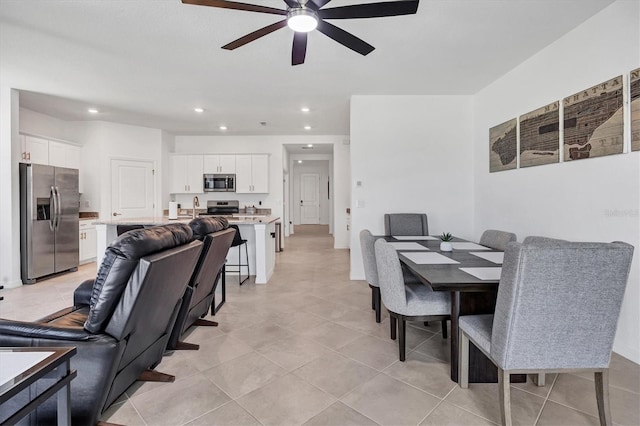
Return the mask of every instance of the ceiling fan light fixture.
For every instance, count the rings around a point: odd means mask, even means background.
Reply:
[[[313,10],[305,8],[297,8],[289,10],[287,17],[287,24],[293,31],[298,32],[304,32],[304,33],[312,31],[317,27],[318,23],[318,19],[317,15]]]

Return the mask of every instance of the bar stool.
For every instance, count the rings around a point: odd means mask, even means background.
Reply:
[[[238,267],[238,270],[230,270],[225,268],[227,272],[238,272],[239,276],[239,285],[241,285],[248,279],[250,275],[250,271],[248,253],[248,249],[247,240],[242,239],[238,225],[229,225],[230,228],[234,228],[236,232],[234,239],[230,247],[238,247],[238,264],[226,264],[226,266]],[[245,245],[246,265],[241,262],[241,245]],[[247,276],[242,279],[242,267],[247,267]]]

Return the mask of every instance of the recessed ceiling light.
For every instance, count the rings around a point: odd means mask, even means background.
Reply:
[[[93,108],[89,108],[88,111],[89,113],[93,114],[97,114],[99,111],[97,109]]]
[[[310,108],[306,107],[302,107],[301,110],[301,111],[306,113],[309,112],[310,112]]]
[[[307,130],[311,130],[311,126],[307,126],[309,125],[303,127],[305,128],[303,129]]]
[[[307,147],[312,148],[313,146],[313,144],[307,144]]]
[[[226,131],[227,130],[227,126],[223,125],[219,126],[219,129],[223,131]]]
[[[203,113],[204,111],[204,109],[200,107],[196,107],[195,106],[194,111],[198,113]]]
[[[298,162],[299,164],[303,162],[302,160],[298,160]]]

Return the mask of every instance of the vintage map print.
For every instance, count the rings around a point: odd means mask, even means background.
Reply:
[[[631,151],[640,151],[640,68],[633,70],[630,74],[630,82],[631,126]]]
[[[490,172],[494,172],[512,169],[515,169],[517,164],[517,136],[516,131],[517,119],[513,119],[489,129],[490,149]]]
[[[621,75],[610,80],[568,97],[563,100],[564,110],[564,160],[568,161],[622,153],[623,147],[624,122],[623,117],[623,81]]]
[[[559,107],[559,101],[555,102],[520,116],[520,167],[526,167],[559,162],[559,147],[560,139],[559,124],[560,120]]]

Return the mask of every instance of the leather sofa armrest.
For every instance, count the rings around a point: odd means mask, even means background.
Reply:
[[[78,286],[74,292],[74,306],[81,306],[86,305],[87,307],[90,303],[94,283],[95,279],[91,279],[85,281]]]
[[[13,336],[9,338],[14,341],[15,338],[56,340],[77,341],[87,341],[94,340],[98,337],[82,328],[76,327],[59,327],[49,324],[36,323],[11,320],[0,319],[0,346],[2,346],[3,336]]]

